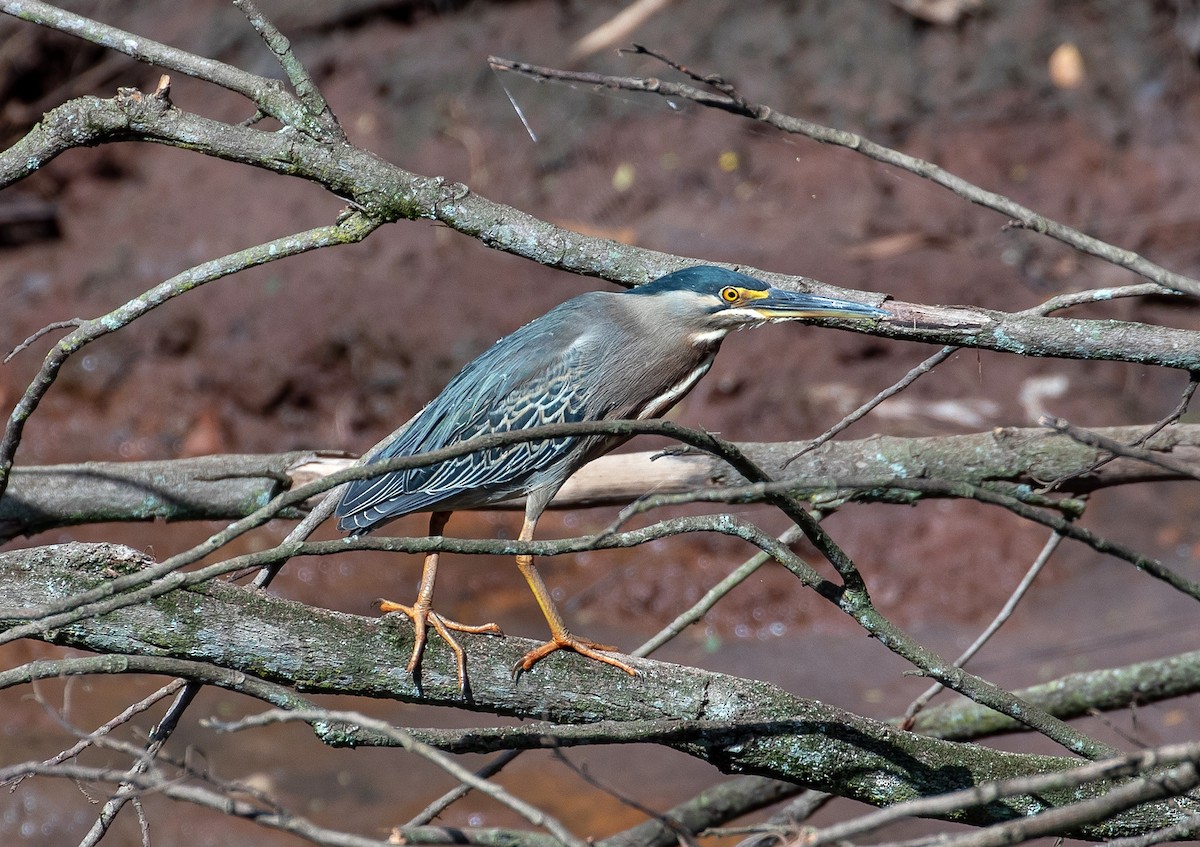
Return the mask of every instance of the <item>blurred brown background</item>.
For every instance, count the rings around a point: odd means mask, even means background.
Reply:
[[[420,174],[439,175],[561,225],[675,253],[793,273],[911,300],[1018,310],[1065,291],[1133,282],[1130,275],[1028,233],[1002,231],[1005,221],[909,174],[699,107],[580,87],[538,84],[488,69],[487,55],[629,75],[667,75],[661,64],[608,50],[573,61],[572,45],[623,8],[612,2],[261,2],[309,66],[353,142]],[[1200,13],[1192,2],[986,2],[953,25],[933,25],[881,0],[791,3],[676,0],[630,38],[735,83],[747,98],[886,142],[1182,273],[1199,274]],[[315,448],[364,450],[408,417],[484,346],[565,298],[603,283],[541,268],[424,221],[383,228],[364,243],[273,264],[208,286],[101,340],[70,362],[27,429],[17,460],[25,464]],[[0,197],[0,348],[9,349],[48,322],[102,313],[194,263],[334,219],[341,204],[316,187],[174,149],[128,144],[70,152]],[[1005,513],[968,504],[931,502],[916,508],[849,508],[827,524],[864,570],[880,607],[936,650],[955,655],[998,608],[1042,545],[1046,533]],[[872,716],[896,715],[923,686],[900,662],[786,575],[767,569],[661,654],[665,658],[764,679]],[[672,416],[737,440],[811,438],[934,350],[787,325],[731,337],[712,372]],[[972,668],[1009,686],[1189,648],[1198,634],[1194,607],[1124,565],[1067,545],[1009,627]],[[1122,364],[1027,360],[967,350],[847,433],[942,434],[1032,423],[1044,409],[1086,426],[1152,422],[1173,408],[1186,377]],[[300,813],[380,837],[450,783],[389,751],[328,751],[298,727],[223,738],[190,723],[172,743],[197,745],[222,773],[271,785]],[[546,562],[544,571],[582,631],[632,650],[752,552],[728,539],[697,539]],[[71,97],[153,85],[159,70],[24,23],[0,19],[0,131],[10,144],[46,110]],[[279,76],[274,60],[237,10],[218,0],[64,3],[110,24],[266,75]],[[1098,494],[1084,522],[1197,578],[1196,486],[1175,485]],[[358,558],[291,564],[273,590],[303,601],[370,615],[374,596],[408,596],[419,562]],[[496,619],[512,633],[540,636],[542,623],[509,561],[450,559],[439,584],[439,606],[461,620]],[[32,783],[0,796],[0,843],[74,844],[96,812],[70,784]],[[504,779],[584,832],[601,836],[641,818],[531,755]],[[70,743],[54,718],[16,691],[0,692],[3,762],[48,756]],[[290,839],[189,809],[152,811],[151,831],[168,844],[296,843]],[[163,557],[208,535],[211,525],[92,527],[25,542],[116,539]],[[74,682],[67,717],[88,729],[161,682],[121,679]],[[711,768],[661,752],[647,759],[646,803],[663,809],[717,778]],[[1148,744],[1197,733],[1194,705],[1170,703],[1112,719]],[[239,97],[173,73],[172,99],[180,108],[236,122],[252,113]],[[1191,302],[1160,297],[1090,308],[1086,315],[1198,327]],[[0,407],[7,413],[36,369],[45,340],[0,369]],[[547,515],[541,536],[577,534],[608,524],[612,510]],[[466,723],[470,718],[382,703],[351,704],[405,724]],[[515,514],[455,515],[451,534],[516,534]],[[456,806],[444,820],[463,825],[514,825],[511,815],[480,799]],[[601,778],[622,779],[628,754],[613,749],[572,754]],[[205,692],[193,716],[250,712],[255,703]],[[0,649],[5,667],[55,651],[25,642]],[[105,843],[139,843],[132,816]],[[287,532],[280,524],[245,542],[263,548]],[[738,508],[777,532],[784,525],[767,511]],[[424,534],[425,517],[414,515],[393,530]],[[38,686],[60,708],[64,685]]]

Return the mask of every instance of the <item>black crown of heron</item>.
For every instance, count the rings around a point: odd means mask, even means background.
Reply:
[[[756,278],[715,266],[700,266],[681,270],[624,292],[589,292],[567,301],[503,338],[467,365],[432,401],[368,455],[367,463],[430,452],[486,434],[512,432],[544,424],[660,417],[686,395],[708,371],[726,335],[733,329],[801,318],[883,319],[889,312],[857,302],[783,290]],[[423,467],[397,471],[349,483],[336,509],[340,530],[356,535],[367,533],[396,518],[415,512],[431,512],[430,535],[441,535],[451,512],[523,496],[527,501],[520,540],[531,540],[540,515],[565,481],[583,465],[623,443],[624,437],[591,436],[550,438],[485,449]],[[433,627],[456,654],[460,687],[466,684],[465,655],[453,632],[501,634],[496,624],[466,625],[445,617],[431,608],[438,553],[427,554],[416,601],[411,606],[384,601],[380,608],[412,617],[417,632],[408,672],[419,668],[429,627]],[[566,626],[530,556],[517,556],[517,563],[550,626],[551,639],[526,654],[513,671],[528,670],[548,654],[564,648],[636,675],[636,670],[610,647],[573,635]]]

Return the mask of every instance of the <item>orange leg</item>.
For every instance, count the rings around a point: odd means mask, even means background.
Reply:
[[[549,591],[533,563],[533,557],[529,555],[518,555],[517,565],[533,593],[550,627],[551,640],[528,652],[514,667],[514,674],[529,670],[537,662],[551,653],[561,649],[572,650],[594,660],[611,665],[635,676],[638,672],[626,663],[605,653],[615,652],[617,648],[604,645],[572,635],[567,629],[564,622],[553,601]],[[519,538],[523,541],[531,541],[536,521],[526,516]]]
[[[400,612],[412,619],[415,629],[413,650],[407,669],[410,674],[415,672],[420,664],[427,639],[427,628],[430,624],[452,650],[456,657],[459,688],[465,692],[467,680],[465,651],[452,635],[451,631],[479,634],[503,635],[496,623],[480,625],[465,625],[446,618],[432,610],[432,598],[437,569],[439,553],[433,552],[426,555],[417,598],[411,607],[385,600],[379,601],[381,612]],[[450,516],[450,512],[436,512],[431,515],[429,536],[441,535]]]

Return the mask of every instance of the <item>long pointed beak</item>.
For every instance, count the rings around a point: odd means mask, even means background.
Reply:
[[[885,310],[852,301],[809,294],[792,292],[772,287],[766,293],[765,297],[748,304],[746,308],[759,313],[765,319],[774,320],[819,317],[828,317],[854,319],[880,319],[892,315]]]

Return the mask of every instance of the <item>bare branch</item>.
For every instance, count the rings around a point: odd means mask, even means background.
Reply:
[[[650,93],[662,97],[683,99],[765,123],[790,134],[801,134],[819,142],[849,149],[876,161],[896,167],[931,181],[970,202],[998,212],[1012,219],[1008,226],[1030,229],[1060,241],[1079,251],[1127,269],[1167,289],[1200,296],[1200,281],[1168,270],[1129,250],[1121,249],[1039,214],[1001,194],[986,190],[929,162],[878,144],[857,134],[824,126],[779,112],[766,105],[749,102],[719,78],[701,77],[690,73],[693,79],[716,88],[716,93],[704,91],[691,85],[652,78],[624,77],[563,70],[489,56],[492,68],[520,73],[535,79],[574,82],[623,90]],[[637,51],[659,58],[679,70],[679,65],[652,51],[638,47]]]
[[[380,224],[358,213],[346,214],[336,225],[320,227],[275,240],[200,264],[163,282],[105,315],[81,322],[77,328],[59,341],[47,355],[38,373],[12,411],[0,443],[0,497],[4,493],[24,427],[69,357],[93,341],[125,326],[153,309],[197,287],[248,268],[329,246],[357,242],[368,235]]]
[[[72,35],[143,62],[201,79],[243,95],[264,112],[316,139],[337,138],[320,118],[320,114],[313,115],[293,96],[285,92],[278,81],[257,76],[221,62],[184,51],[53,6],[40,0],[0,0],[0,12]]]
[[[877,437],[828,443],[793,467],[790,457],[806,442],[738,443],[738,448],[780,481],[794,480],[821,489],[823,500],[834,502],[852,495],[858,503],[892,499],[884,489],[849,491],[844,484],[851,479],[928,478],[948,482],[1039,487],[1047,479],[1065,479],[1055,489],[1076,496],[1113,486],[1191,478],[1190,472],[1200,467],[1200,424],[1177,425],[1147,441],[1144,449],[1171,462],[1179,470],[1170,470],[1161,462],[1117,461],[1080,476],[1109,454],[1103,449],[1070,443],[1040,428],[1002,428],[974,434],[929,438]],[[286,490],[349,467],[355,461],[331,452],[296,452],[270,455],[207,456],[190,459],[137,462],[93,462],[77,465],[14,467],[6,496],[0,500],[0,540],[53,528],[86,523],[159,519],[174,521],[242,518]],[[652,451],[603,456],[573,475],[551,504],[553,508],[627,504],[651,490],[662,496],[743,485],[745,480],[720,459],[697,452],[667,455]],[[1142,426],[1096,428],[1093,433],[1126,444],[1146,434]],[[273,516],[296,517],[304,501],[292,501]],[[493,508],[523,509],[523,501],[515,498]],[[952,496],[951,491],[928,490],[920,496]]]
[[[275,56],[291,82],[297,96],[313,120],[317,121],[323,131],[320,137],[331,140],[345,141],[345,136],[328,104],[306,69],[295,54],[288,39],[269,21],[253,0],[234,0],[234,5],[241,9],[251,24]]]
[[[956,666],[963,666],[973,658],[979,651],[1011,617],[1017,606],[1026,594],[1037,576],[1049,560],[1064,538],[1062,534],[1054,532],[1049,537],[1033,563],[1022,578],[1001,609],[988,625],[955,661]],[[905,728],[911,728],[911,721],[934,697],[945,688],[936,682],[911,703],[904,715]]]
[[[1072,766],[1074,759],[1010,754],[903,733],[823,704],[794,697],[769,684],[634,658],[642,672],[633,688],[610,687],[601,681],[607,670],[574,656],[550,657],[514,685],[509,668],[532,642],[511,637],[463,639],[472,656],[472,708],[565,723],[650,722],[660,736],[677,733],[670,745],[727,769],[814,784],[873,803],[889,803],[908,795],[936,793],[979,781]],[[403,670],[413,633],[405,622],[366,618],[321,610],[222,583],[213,583],[54,630],[41,637],[83,649],[168,654],[174,659],[215,665],[231,674],[287,686],[302,684],[307,691],[361,695],[452,706],[463,706],[452,653],[440,643],[429,644],[422,679],[416,682]],[[111,545],[62,545],[49,556],[40,551],[15,551],[0,558],[8,594],[24,606],[60,599],[101,578],[114,559]],[[325,726],[315,727],[327,743],[364,744],[372,739]],[[354,643],[356,655],[372,657],[370,662],[347,662],[345,655],[323,645]],[[1140,811],[1164,826],[1180,819],[1158,807]],[[1044,807],[1045,797],[1032,805],[1022,800],[1023,815]],[[1113,832],[1131,831],[1132,819],[1123,819]],[[697,745],[693,732],[703,728],[707,742]],[[163,669],[172,675],[189,676],[177,665]],[[562,729],[563,733],[596,733],[584,727]],[[509,732],[535,739],[526,729]]]
[[[1017,843],[1030,838],[1060,832],[1074,824],[1094,822],[1146,799],[1183,794],[1200,781],[1194,765],[1200,757],[1200,745],[1192,743],[1170,746],[1085,765],[1063,772],[1030,776],[981,785],[964,791],[910,801],[808,834],[802,843],[816,847],[872,832],[906,817],[938,816],[950,808],[989,803],[1011,794],[1036,793],[1050,788],[1059,789],[1080,786],[1093,781],[1148,774],[1101,797],[1085,800],[1073,806],[1049,811],[1011,825],[1001,824],[987,830],[957,838],[943,839],[940,843],[951,843],[979,847]],[[1164,773],[1147,774],[1178,763],[1184,766]]]
[[[474,194],[467,187],[409,173],[360,149],[337,143],[322,144],[225,124],[120,94],[115,100],[79,99],[49,112],[42,123],[0,156],[0,187],[26,176],[66,149],[115,141],[136,140],[167,144],[317,182],[340,197],[348,198],[374,222],[429,217],[496,248],[551,266],[634,285],[703,260],[660,253],[574,233]],[[976,308],[935,306],[888,301],[894,319],[869,327],[830,320],[822,323],[842,329],[900,339],[989,349],[1028,356],[1124,361],[1200,372],[1200,333],[1128,322],[1014,315]],[[880,304],[884,296],[845,291],[802,276],[788,276],[743,266],[735,266],[784,287]]]

